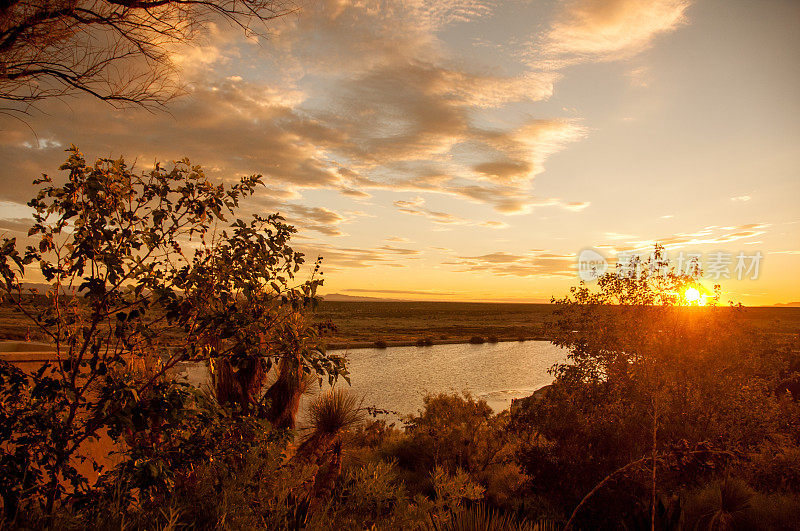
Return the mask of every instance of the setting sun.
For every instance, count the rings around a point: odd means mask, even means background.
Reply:
[[[700,293],[698,289],[692,287],[687,289],[684,293],[684,299],[687,304],[696,305],[705,305],[706,301],[706,297]]]

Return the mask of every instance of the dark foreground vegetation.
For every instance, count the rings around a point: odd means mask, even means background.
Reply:
[[[347,390],[344,360],[320,348],[322,328],[308,316],[315,306],[319,264],[303,282],[304,258],[288,246],[292,230],[277,216],[234,221],[239,199],[252,193],[260,181],[256,176],[230,188],[214,185],[187,162],[135,176],[121,161],[101,160],[91,166],[74,149],[65,165],[67,184],[42,182],[28,248],[5,239],[0,254],[5,302],[56,346],[56,359],[31,372],[0,361],[0,527],[27,529],[796,529],[800,516],[800,429],[798,336],[765,333],[738,307],[682,307],[682,293],[697,280],[686,276],[603,277],[594,290],[581,285],[555,304],[547,325],[547,335],[570,352],[568,363],[554,368],[554,384],[499,415],[471,396],[428,395],[422,410],[399,427],[388,424]],[[212,386],[204,392],[173,380],[171,368],[185,360],[205,361],[211,369]],[[35,269],[53,286],[50,297],[25,297],[20,282]],[[312,393],[307,423],[297,418],[301,396]]]

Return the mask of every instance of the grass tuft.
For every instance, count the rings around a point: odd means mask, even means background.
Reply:
[[[353,427],[362,422],[364,418],[364,413],[361,407],[361,399],[347,389],[333,389],[319,395],[309,406],[309,416],[310,424],[317,433],[335,434]]]

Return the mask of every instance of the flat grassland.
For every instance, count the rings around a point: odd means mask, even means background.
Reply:
[[[331,322],[336,329],[323,338],[330,348],[374,346],[375,342],[382,341],[389,345],[411,345],[425,339],[433,343],[456,343],[467,342],[474,337],[507,341],[546,339],[546,324],[556,306],[549,304],[431,302],[378,302],[322,301],[313,316],[315,322]],[[783,334],[800,334],[800,307],[752,307],[743,309],[746,317],[758,329],[764,332]],[[0,305],[0,340],[45,340],[44,336],[31,326],[25,317],[8,305]]]
[[[330,320],[337,328],[328,339],[330,347],[353,346],[371,346],[377,341],[384,341],[389,345],[412,344],[421,339],[430,339],[433,343],[466,342],[473,336],[486,338],[494,337],[501,341],[527,339],[546,339],[546,324],[556,306],[549,304],[469,303],[449,302],[355,302],[323,301],[315,313],[315,321]],[[789,334],[800,334],[800,307],[752,307],[743,309],[746,317],[758,330],[770,333]]]

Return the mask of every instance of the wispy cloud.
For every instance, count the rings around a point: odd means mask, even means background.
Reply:
[[[750,223],[733,226],[707,226],[692,232],[675,234],[652,239],[638,239],[629,235],[614,233],[606,233],[606,237],[611,240],[627,240],[607,247],[617,252],[622,251],[632,251],[651,250],[656,243],[663,245],[666,249],[685,248],[700,246],[720,245],[735,242],[740,242],[744,244],[752,243],[760,243],[752,240],[767,233],[767,229],[772,225],[765,223]]]
[[[455,292],[428,290],[404,290],[382,289],[362,289],[353,288],[341,290],[350,293],[360,293],[383,294],[393,294],[414,295],[439,296],[452,295],[456,294]]]
[[[444,224],[466,224],[468,222],[462,218],[449,213],[431,210],[423,206],[425,203],[424,198],[418,197],[413,200],[408,201],[404,200],[398,200],[393,203],[396,208],[401,212],[408,214],[425,217],[435,223]]]
[[[548,252],[533,252],[521,254],[517,254],[501,251],[477,256],[461,256],[442,264],[453,266],[455,271],[464,272],[486,272],[498,275],[508,275],[524,277],[535,276],[547,276],[566,277],[575,275],[575,256],[568,254],[559,254]]]
[[[612,60],[631,56],[648,47],[656,36],[671,31],[686,22],[686,11],[690,4],[688,0],[574,0],[565,3],[545,37],[543,44],[544,50],[554,61],[567,63],[590,59]]]
[[[405,248],[401,248],[394,246],[388,245],[384,245],[378,248],[381,250],[386,251],[392,253],[407,256],[416,256],[422,253],[417,250]]]
[[[393,203],[397,210],[406,214],[424,217],[435,223],[443,225],[466,225],[484,227],[494,229],[504,229],[510,226],[507,222],[492,220],[480,221],[472,220],[468,220],[450,213],[428,209],[424,206],[425,202],[424,198],[418,196],[411,200],[398,200]]]

